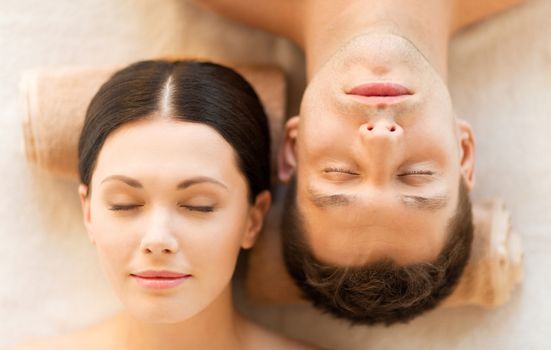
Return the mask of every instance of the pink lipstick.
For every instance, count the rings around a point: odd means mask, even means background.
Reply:
[[[413,94],[409,89],[397,83],[385,82],[370,82],[372,83],[367,83],[357,86],[346,92],[346,94],[350,95],[364,103],[373,104],[387,104],[395,102],[405,97]]]
[[[164,270],[162,271],[145,271],[129,275],[134,278],[140,286],[151,289],[166,289],[175,287],[179,285],[192,276],[193,275],[169,271]]]

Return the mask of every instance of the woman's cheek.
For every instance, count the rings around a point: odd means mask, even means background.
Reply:
[[[235,213],[230,212],[228,213],[217,213],[225,215],[219,215],[195,235],[189,251],[183,253],[189,254],[194,265],[199,265],[204,269],[213,272],[228,274],[227,278],[231,278],[240,249],[240,246],[244,231],[243,220],[236,220]]]
[[[116,284],[120,283],[119,279],[123,278],[129,273],[128,269],[136,248],[139,244],[139,232],[135,231],[139,223],[127,222],[123,222],[109,215],[97,216],[98,220],[92,225],[95,244],[101,264],[104,270],[112,284]]]

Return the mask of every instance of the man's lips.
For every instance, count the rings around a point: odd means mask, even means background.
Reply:
[[[142,287],[154,289],[163,289],[175,287],[191,277],[191,274],[186,274],[177,272],[162,270],[164,271],[144,271],[129,275],[134,278]]]
[[[346,94],[350,95],[364,103],[374,104],[395,102],[405,97],[413,94],[409,89],[400,84],[389,82],[372,82],[359,85],[347,91]]]
[[[405,87],[399,84],[388,82],[374,82],[370,83],[366,83],[355,87],[348,91],[347,94],[363,96],[370,97],[389,97],[407,95],[412,95],[411,91]]]

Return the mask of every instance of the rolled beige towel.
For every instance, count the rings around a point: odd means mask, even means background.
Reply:
[[[522,281],[523,273],[522,263],[523,259],[523,251],[520,236],[511,230],[510,215],[501,200],[495,199],[477,202],[473,207],[473,212],[475,228],[473,247],[470,260],[456,289],[452,295],[445,300],[443,306],[452,306],[472,304],[487,307],[494,307],[505,303],[509,300],[514,289]]]
[[[23,120],[24,146],[27,159],[42,169],[57,176],[76,178],[78,173],[77,164],[78,160],[77,149],[78,141],[88,104],[104,82],[116,71],[125,66],[124,65],[99,68],[95,67],[70,67],[37,69],[24,72],[20,85],[23,108]],[[283,73],[276,66],[231,65],[227,64],[243,75],[255,89],[264,106],[270,122],[273,149],[272,156],[274,161],[284,121],[286,85]]]
[[[473,205],[473,211],[475,230],[471,257],[456,289],[441,305],[446,306],[477,305],[485,307],[493,307],[503,304],[509,300],[514,289],[522,281],[522,264],[523,256],[520,236],[511,232],[510,217],[501,200],[494,199],[478,202]],[[278,220],[268,220],[268,225],[257,241],[250,254],[248,261],[247,277],[245,287],[249,297],[254,302],[267,304],[288,304],[305,302],[300,297],[300,293],[285,270],[280,244]],[[276,219],[282,211],[279,203],[271,213]]]

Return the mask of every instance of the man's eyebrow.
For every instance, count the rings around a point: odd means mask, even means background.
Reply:
[[[448,196],[445,194],[439,195],[429,197],[406,195],[401,196],[402,201],[406,206],[418,209],[435,211],[443,208],[447,206],[448,202]]]
[[[418,209],[435,211],[446,207],[448,203],[448,196],[445,194],[430,197],[406,195],[400,197],[403,204],[409,207]],[[314,205],[320,208],[335,207],[340,207],[349,205],[356,200],[356,197],[352,195],[340,194],[331,194],[329,195],[321,193],[312,188],[308,188],[309,199],[311,200]]]
[[[222,187],[227,190],[227,186],[222,183],[216,179],[204,176],[197,176],[185,180],[179,183],[176,187],[176,189],[185,189],[191,186],[202,183],[212,183]],[[143,185],[138,181],[134,179],[127,176],[121,175],[114,175],[104,178],[101,183],[111,180],[116,180],[121,181],[132,187],[137,188],[143,188]]]
[[[309,195],[309,199],[313,202],[314,205],[320,208],[334,207],[338,207],[350,205],[356,198],[354,196],[342,194],[332,194],[328,195],[320,193],[314,189],[309,187],[307,190]]]

